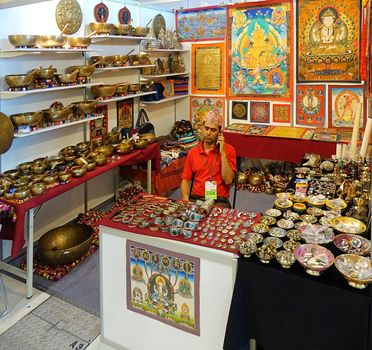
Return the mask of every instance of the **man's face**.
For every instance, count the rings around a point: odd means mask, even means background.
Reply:
[[[216,141],[220,130],[218,125],[214,123],[206,122],[205,121],[203,128],[203,139],[208,143],[213,143]]]

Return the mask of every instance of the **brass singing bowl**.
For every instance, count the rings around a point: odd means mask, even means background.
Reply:
[[[81,177],[85,175],[87,171],[86,167],[84,166],[76,165],[78,166],[73,166],[70,171],[73,177]]]
[[[31,193],[30,192],[29,188],[27,186],[23,186],[23,187],[16,188],[16,190],[14,192],[14,198],[19,199],[17,200],[25,199],[25,198],[30,196]]]
[[[86,65],[88,66],[83,65],[85,66],[70,66],[66,68],[66,72],[69,73],[70,73],[76,70],[77,68],[78,72],[78,76],[81,77],[89,77],[95,70],[95,66],[91,65]]]
[[[107,164],[108,160],[107,156],[105,154],[101,153],[98,153],[100,154],[94,156],[93,158],[97,166],[105,166],[103,165]]]
[[[93,22],[91,23],[89,23],[89,27],[92,32],[96,32],[98,34],[109,34],[114,28],[114,24],[109,23]]]
[[[117,87],[117,85],[116,84],[110,85],[109,84],[105,85],[101,84],[101,85],[92,86],[91,89],[91,91],[95,97],[111,97],[115,94]]]
[[[264,179],[262,175],[258,174],[252,174],[248,176],[248,180],[249,184],[253,186],[257,186],[261,184],[262,183]]]
[[[126,94],[128,91],[129,85],[131,84],[127,83],[120,83],[122,84],[118,84],[116,92],[117,96],[118,95]]]
[[[131,54],[133,55],[129,55],[129,64],[132,66],[139,65],[140,63],[140,56],[137,54]]]
[[[47,184],[52,184],[56,182],[58,178],[58,174],[56,173],[50,173],[52,174],[48,174],[44,176],[42,181]]]
[[[29,48],[34,47],[37,45],[39,39],[39,35],[8,35],[8,39],[11,45],[12,45],[16,48],[23,47]]]
[[[136,36],[145,36],[143,37],[147,36],[150,30],[150,29],[151,28],[147,27],[138,26],[134,28],[134,31],[132,31],[133,35]]]
[[[86,166],[87,171],[91,171],[95,169],[96,167],[96,162],[94,160],[90,159],[89,161],[88,159],[88,164]]]
[[[134,149],[143,149],[147,147],[149,143],[148,142],[147,140],[143,139],[139,139],[134,142]]]
[[[107,157],[111,155],[114,151],[114,146],[108,145],[105,145],[97,147],[93,150],[96,152],[103,154]]]
[[[104,67],[109,66],[113,63],[114,59],[114,56],[93,56],[90,58],[92,64],[96,64]]]
[[[34,183],[30,186],[30,190],[32,194],[33,196],[34,194],[34,196],[42,194],[46,192],[47,188],[46,184],[42,182],[36,182],[38,183]]]
[[[140,84],[130,84],[128,88],[128,92],[137,93],[140,89]]]
[[[94,112],[97,104],[97,101],[95,100],[87,100],[85,101],[73,102],[72,105],[77,111],[83,114],[89,114]]]
[[[155,142],[156,140],[156,134],[154,133],[143,133],[145,134],[140,134],[139,136],[141,140],[144,140],[148,142],[149,144]]]
[[[241,172],[238,172],[238,177],[237,182],[240,184],[245,184],[247,181],[247,175],[243,172],[239,171]]]
[[[131,33],[133,29],[133,26],[129,24],[116,24],[115,27],[115,34],[122,35],[127,35]]]
[[[19,170],[17,169],[11,169],[6,171],[2,174],[6,177],[4,178],[8,178],[12,180],[13,180],[17,179],[19,172]]]
[[[5,80],[7,84],[10,88],[26,87],[28,86],[33,82],[34,78],[34,74],[16,74],[14,75],[7,75],[5,76]]]
[[[79,70],[76,70],[70,73],[60,74],[58,74],[56,75],[57,79],[59,82],[60,83],[72,83],[76,82],[78,75]]]
[[[39,35],[38,43],[41,47],[46,48],[55,48],[62,47],[65,45],[67,41],[67,37],[62,35],[41,35],[40,37]]]
[[[65,182],[69,180],[70,178],[71,180],[72,174],[70,172],[62,171],[58,173],[58,179],[63,182]]]
[[[51,66],[47,68],[45,68],[41,67],[36,69],[35,76],[40,79],[52,79],[56,73],[57,71],[57,69]]]
[[[44,117],[47,121],[52,122],[64,120],[70,120],[73,115],[73,107],[74,106],[70,105],[66,107],[61,107],[51,108],[43,110],[42,111]]]
[[[36,126],[42,121],[43,115],[41,111],[37,111],[39,112],[31,112],[19,113],[11,115],[10,118],[14,126],[18,127],[19,126],[32,126],[30,127]]]
[[[68,40],[68,45],[73,48],[87,48],[91,43],[91,38],[89,37],[68,37],[67,42]]]
[[[126,154],[130,152],[133,148],[133,145],[129,143],[125,142],[126,143],[119,143],[115,148],[117,153],[122,154]]]
[[[53,229],[44,234],[39,240],[39,246],[38,244],[40,258],[43,263],[49,265],[59,265],[71,263],[87,253],[91,244],[93,231],[93,227],[82,224],[71,224],[69,225],[64,225]]]

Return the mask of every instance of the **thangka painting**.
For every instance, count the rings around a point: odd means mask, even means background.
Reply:
[[[317,82],[321,81],[328,82],[360,82],[360,53],[361,31],[361,0],[313,0],[311,1],[297,1],[297,78],[298,82]]]
[[[250,104],[250,122],[257,123],[269,123],[270,121],[270,103],[268,102],[263,102],[251,101]]]
[[[102,115],[102,118],[95,119],[90,121],[90,141],[97,140],[103,140],[106,135],[108,131],[108,106],[106,105],[99,105],[95,107],[94,115]]]
[[[201,135],[202,128],[204,121],[205,117],[210,110],[217,109],[221,114],[224,121],[224,104],[225,102],[223,97],[211,97],[203,96],[205,97],[197,96],[199,97],[194,97],[190,97],[190,111],[191,115],[190,118],[192,125],[195,130],[197,134]]]
[[[225,74],[225,43],[203,44],[192,44],[192,83],[191,90],[193,94],[224,94],[225,90],[225,82],[224,78]]]
[[[364,94],[364,87],[359,85],[346,85],[342,86],[338,85],[330,85],[328,88],[328,105],[329,127],[346,127],[353,128],[355,116],[357,111],[358,103],[362,103],[360,121],[360,128],[364,128],[365,111]]]
[[[231,112],[231,118],[235,120],[242,120],[247,121],[248,119],[248,102],[242,101],[232,101]]]
[[[222,7],[211,6],[209,7],[198,8],[176,11],[176,29],[178,32],[179,41],[190,41],[223,40],[225,39],[227,17],[226,8]]]
[[[126,246],[127,256],[126,272],[127,274],[127,307],[128,309],[146,316],[152,318],[179,329],[196,335],[200,335],[200,296],[199,292],[200,274],[200,259],[198,258],[166,250],[137,242],[127,240]]]
[[[272,104],[272,119],[273,123],[290,123],[291,121],[291,105],[289,104],[278,104],[274,103],[276,104]]]
[[[128,137],[130,132],[132,129],[134,125],[133,118],[133,99],[127,99],[129,100],[118,101],[117,104],[116,108],[117,112],[117,126],[122,129],[122,134],[126,137]]]
[[[313,126],[323,126],[325,122],[325,85],[297,85],[296,92],[296,103],[297,109],[296,120],[296,124],[300,125]]]
[[[267,2],[261,3],[239,5],[229,8],[228,33],[229,51],[227,55],[229,75],[228,90],[229,97],[242,97],[259,99],[264,98],[290,100],[291,96],[292,73],[291,64],[291,12],[292,7],[291,2],[273,3]]]

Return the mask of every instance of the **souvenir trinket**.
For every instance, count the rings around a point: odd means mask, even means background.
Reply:
[[[296,260],[292,251],[282,250],[277,252],[275,257],[276,257],[277,260],[283,268],[290,268],[290,267]]]
[[[265,224],[261,223],[257,223],[253,225],[252,226],[251,228],[253,232],[260,233],[265,233],[269,231],[269,226]]]
[[[296,229],[291,229],[287,231],[287,234],[286,232],[288,238],[293,240],[297,241],[301,240],[301,236],[299,231]]]
[[[328,243],[332,241],[334,236],[333,229],[330,227],[319,225],[320,224],[301,223],[298,228],[299,231],[302,239],[303,239],[308,243],[312,243],[323,244]]]
[[[257,250],[257,246],[255,242],[252,240],[246,240],[248,241],[243,241],[240,243],[238,245],[239,252],[246,258],[248,258]]]
[[[371,248],[371,242],[367,239],[363,237],[357,235],[349,234],[341,234],[334,237],[333,241],[336,247],[343,251],[344,253],[362,255],[366,256],[370,254]]]
[[[95,6],[94,9],[94,16],[96,21],[101,23],[105,23],[107,21],[109,14],[109,10],[107,6],[102,2],[101,2]]]
[[[266,215],[271,216],[277,218],[281,216],[282,214],[282,213],[279,209],[269,208],[271,209],[267,209],[265,212]]]
[[[274,217],[270,216],[262,216],[259,220],[260,223],[263,223],[267,225],[274,225],[276,223],[276,219]]]
[[[292,229],[294,226],[294,222],[290,219],[281,219],[277,221],[277,226],[283,229]]]
[[[283,248],[287,251],[289,251],[293,253],[296,248],[301,245],[300,243],[291,239],[289,240],[284,242],[283,244]]]
[[[276,249],[280,249],[283,245],[283,241],[279,238],[275,237],[268,237],[264,239],[263,243],[267,245],[270,244],[274,245]]]
[[[304,222],[313,224],[317,222],[317,218],[315,216],[307,214],[302,214],[301,216],[300,214],[300,219]]]
[[[364,233],[366,230],[366,225],[361,221],[357,219],[349,217],[339,216],[340,217],[335,217],[330,220],[330,225],[337,231],[342,232],[340,233],[360,234]]]
[[[276,254],[277,250],[275,247],[275,243],[271,241],[271,242],[267,244],[263,244],[262,246],[257,249],[256,254],[262,263],[266,263],[266,264],[270,262],[272,258],[274,258]]]
[[[251,240],[257,244],[260,244],[263,240],[263,236],[259,233],[251,232],[253,233],[249,233],[247,237],[247,240]]]
[[[275,237],[276,237],[280,238],[285,236],[287,231],[282,228],[278,227],[272,227],[274,228],[270,228],[268,232],[270,236]]]

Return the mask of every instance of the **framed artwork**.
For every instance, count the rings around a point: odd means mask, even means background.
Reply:
[[[180,41],[196,41],[219,40],[224,40],[226,32],[227,12],[226,7],[214,6],[208,6],[210,7],[196,8],[176,11],[176,28]]]
[[[296,119],[296,124],[300,125],[313,126],[323,126],[325,122],[325,85],[297,85],[296,90],[296,104],[297,108]]]
[[[281,126],[274,126],[269,132],[265,134],[266,136],[275,137],[293,138],[297,139],[301,139],[306,131],[306,128],[299,127]]]
[[[225,88],[225,83],[224,79],[225,73],[225,43],[217,43],[215,44],[192,44],[192,83],[191,90],[193,94],[224,94]]]
[[[210,110],[217,109],[221,114],[224,118],[224,113],[225,113],[224,109],[225,101],[224,97],[219,97],[197,96],[190,96],[190,120],[194,129],[199,135],[206,115]],[[223,123],[224,126],[224,119]]]
[[[358,102],[362,104],[361,113],[360,128],[363,129],[365,124],[365,110],[364,87],[360,85],[350,85],[346,86],[334,85],[328,85],[328,109],[329,127],[334,127],[353,128],[356,111]]]
[[[255,123],[265,123],[265,124],[270,122],[270,102],[265,102],[251,101],[250,104],[250,122]]]
[[[90,141],[97,140],[101,140],[104,138],[108,131],[108,106],[107,104],[105,105],[100,105],[96,106],[94,113],[94,115],[102,115],[102,118],[97,119],[93,120],[90,121]]]
[[[141,315],[155,319],[168,325],[189,333],[196,335],[200,335],[200,259],[193,256],[178,253],[138,242],[127,240],[126,245],[126,272],[127,308],[132,311]]]
[[[235,120],[247,121],[248,119],[248,102],[244,101],[232,101],[231,104],[231,118]]]
[[[96,22],[106,22],[109,16],[109,10],[107,6],[101,1],[101,2],[94,6],[94,15]]]
[[[266,99],[275,99],[291,101],[292,95],[292,69],[291,65],[292,45],[291,33],[292,23],[292,2],[280,2],[267,1],[233,6],[229,8],[228,23],[228,48],[227,53],[228,79],[227,88],[229,98]]]
[[[129,100],[118,101],[117,104],[116,108],[117,112],[117,127],[123,128],[122,129],[122,134],[126,136],[127,137],[134,126],[133,115],[133,99],[127,99]]]
[[[275,103],[273,104],[272,105],[272,121],[275,123],[290,123],[291,121],[291,105],[289,104],[279,104]]]
[[[314,0],[310,1],[297,1],[297,82],[360,82],[360,53],[361,31],[361,20],[362,16],[361,7],[361,0]]]

